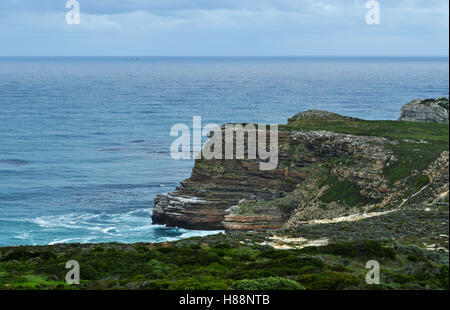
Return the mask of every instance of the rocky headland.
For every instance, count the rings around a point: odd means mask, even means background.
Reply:
[[[418,289],[449,290],[449,123],[431,122],[441,118],[419,113],[409,114],[409,121],[367,121],[322,111],[299,112],[279,128],[279,163],[275,170],[261,171],[258,160],[215,160],[197,159],[191,175],[174,192],[156,196],[153,217],[155,223],[198,229],[225,229],[227,233],[163,243],[106,244],[60,244],[43,246],[0,247],[0,289],[72,289],[231,290],[305,290],[375,289],[404,290]],[[66,263],[74,259],[81,265],[81,284],[72,286],[66,283]],[[366,283],[366,262],[376,260],[381,266],[380,283],[375,285]]]
[[[153,215],[154,223],[193,229],[257,230],[266,229],[294,228],[306,222],[356,216],[376,216],[386,211],[404,208],[408,205],[448,201],[448,126],[445,122],[445,114],[448,122],[448,98],[414,100],[403,107],[400,120],[408,120],[416,122],[390,121],[369,121],[343,116],[331,112],[313,110],[299,113],[289,119],[287,123],[279,126],[279,165],[274,171],[260,171],[258,160],[215,160],[197,159],[190,178],[184,181],[174,192],[158,195],[155,199]]]

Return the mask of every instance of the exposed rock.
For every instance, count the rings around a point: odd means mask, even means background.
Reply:
[[[431,204],[442,203],[448,202],[449,196],[449,152],[447,151],[442,153],[440,157],[435,161],[430,166],[425,172],[431,180],[431,185],[430,191],[433,191],[430,195],[432,201],[428,202]]]
[[[240,215],[232,213],[225,216],[224,225],[225,230],[250,230],[273,229],[277,229],[281,228],[284,223],[284,221],[281,215],[277,214],[257,215],[258,214]]]
[[[351,217],[356,214],[375,214],[419,203],[436,203],[436,199],[448,202],[448,142],[437,146],[438,152],[432,142],[423,140],[421,133],[405,138],[404,131],[399,132],[399,140],[383,137],[365,135],[357,135],[321,130],[307,130],[317,123],[326,125],[332,130],[347,122],[350,126],[349,133],[359,126],[373,126],[377,131],[384,123],[372,123],[327,112],[314,110],[299,113],[289,119],[288,126],[282,126],[278,133],[279,154],[278,167],[274,170],[262,171],[258,160],[251,159],[215,160],[197,159],[190,178],[182,182],[180,187],[171,193],[158,195],[155,199],[153,214],[153,223],[192,229],[211,230],[251,230],[293,228],[310,221],[328,221],[336,218]],[[411,153],[423,152],[423,155],[410,157],[408,152],[403,152],[403,147],[409,147]],[[414,165],[409,165],[412,160],[417,160],[423,168],[419,169]],[[424,155],[428,166],[423,165]],[[407,175],[404,169],[412,169]]]
[[[444,123],[449,121],[449,102],[448,98],[442,97],[443,98],[429,99],[416,99],[405,105],[401,109],[400,121],[418,121],[427,122]]]
[[[241,215],[225,211],[230,207],[238,204],[241,200],[252,201],[271,201],[285,196],[293,190],[308,177],[308,172],[297,169],[323,163],[334,157],[353,156],[363,163],[359,169],[355,169],[350,177],[344,167],[340,170],[335,172],[336,175],[345,175],[356,180],[369,179],[366,188],[367,194],[377,197],[383,194],[378,187],[386,187],[386,182],[379,177],[384,162],[391,158],[390,153],[375,144],[386,140],[378,137],[363,137],[322,131],[300,132],[279,131],[279,164],[277,169],[270,171],[260,171],[258,160],[213,160],[197,159],[190,178],[182,182],[180,187],[171,193],[158,195],[155,199],[153,214],[153,223],[192,229],[216,230],[221,229],[237,229],[241,230],[279,228],[286,220],[277,208],[270,211],[266,208],[263,213]]]
[[[343,116],[339,114],[321,110],[309,110],[307,111],[302,111],[298,113],[292,117],[288,119],[288,123],[290,123],[301,120],[306,120],[310,119],[317,120],[327,120],[334,119],[349,120],[354,118]]]
[[[197,159],[190,178],[182,182],[180,186],[173,193],[157,195],[155,199],[153,213],[153,223],[158,224],[164,224],[192,229],[213,230],[224,229],[222,222],[228,208],[237,204],[243,199],[254,200],[271,200],[282,197],[288,192],[292,191],[298,183],[302,181],[307,176],[294,170],[288,169],[288,162],[292,155],[289,146],[290,137],[287,132],[279,132],[279,164],[276,170],[260,171],[259,160],[215,160]]]
[[[390,159],[392,155],[377,144],[387,139],[376,137],[363,137],[322,131],[300,132],[279,132],[279,157],[280,161],[277,169],[270,171],[261,171],[257,160],[213,160],[197,159],[190,178],[182,182],[180,187],[171,193],[158,195],[155,199],[153,214],[153,222],[157,224],[163,224],[191,229],[215,230],[222,229],[237,229],[242,230],[279,228],[290,214],[284,214],[277,208],[255,208],[260,211],[255,214],[237,214],[227,211],[231,206],[238,205],[240,201],[271,201],[285,196],[293,190],[306,179],[311,179],[306,171],[301,171],[297,169],[326,162],[333,157],[351,156],[360,163],[350,171],[344,166],[337,170],[333,174],[354,179],[355,183],[366,180],[366,194],[375,197],[383,196],[383,191],[379,188],[386,188],[386,181],[380,177],[384,162]]]

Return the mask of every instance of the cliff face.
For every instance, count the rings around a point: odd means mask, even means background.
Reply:
[[[448,175],[443,172],[448,162],[448,125],[386,121],[366,121],[321,111],[300,112],[279,128],[279,162],[276,170],[260,171],[258,160],[215,160],[197,159],[190,178],[182,182],[180,187],[171,193],[159,195],[155,198],[153,217],[155,223],[194,229],[256,230],[261,229],[293,228],[309,221],[324,220],[373,212],[383,212],[417,203],[448,199]]]
[[[416,99],[407,104],[402,107],[401,111],[401,115],[399,120],[404,121],[421,121],[426,122],[445,123],[449,121],[449,102],[448,98],[444,98],[428,99]]]
[[[272,200],[283,196],[294,189],[297,184],[303,181],[306,176],[301,173],[287,169],[288,163],[292,156],[289,146],[290,136],[285,132],[279,132],[279,164],[276,170],[261,171],[258,160],[215,160],[197,159],[190,178],[181,182],[181,186],[172,193],[156,195],[153,212],[153,223],[164,224],[192,229],[212,230],[225,229],[222,223],[227,209],[243,200]]]

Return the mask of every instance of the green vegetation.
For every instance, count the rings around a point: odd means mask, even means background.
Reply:
[[[301,275],[296,279],[303,283],[307,289],[318,290],[327,290],[350,289],[354,289],[360,287],[362,287],[361,283],[364,283],[364,278],[362,274],[356,275],[344,273],[330,272],[315,274],[307,274]]]
[[[396,145],[386,146],[393,151],[398,160],[389,166],[385,168],[384,172],[385,174],[392,184],[397,181],[407,177],[410,175],[412,170],[420,171],[427,168],[443,151],[448,150],[448,139],[447,142],[437,143],[413,143],[403,142]]]
[[[429,212],[422,209],[404,209],[384,215],[365,219],[360,221],[332,223],[317,225],[310,225],[306,224],[300,225],[289,233],[290,237],[301,236],[308,239],[318,239],[327,236],[335,243],[358,241],[362,239],[378,241],[389,240],[395,240],[395,242],[409,245],[407,246],[423,247],[424,243],[431,244],[435,244],[439,247],[448,249],[448,238],[449,216],[448,205],[440,208],[436,206],[430,207]],[[415,254],[414,251],[408,254]]]
[[[449,102],[448,98],[444,97],[440,98],[438,98],[438,105],[447,110],[449,110]],[[425,105],[429,105],[436,102],[436,99],[426,99],[421,101],[421,104]]]
[[[288,279],[277,277],[269,277],[271,278],[266,278],[254,280],[243,280],[235,281],[233,285],[233,289],[242,290],[305,290],[304,286],[303,286],[297,282]]]
[[[196,160],[195,163],[195,167],[199,169],[202,169],[210,171],[214,171],[220,174],[221,174],[225,172],[225,168],[223,164],[220,160]]]
[[[370,121],[337,115],[333,118],[321,119],[308,119],[295,121],[286,125],[280,125],[280,130],[303,130],[307,131],[316,130],[322,130],[340,133],[365,136],[372,136],[383,137],[394,140],[410,139],[419,141],[423,140],[447,145],[448,150],[449,134],[449,128],[448,124],[429,123],[419,122],[410,122],[388,121],[383,120],[379,121]]]
[[[298,207],[299,203],[299,197],[294,194],[296,193],[288,193],[286,196],[272,200],[268,201],[250,201],[239,204],[239,209],[237,210],[237,214],[242,215],[265,214],[269,214],[270,212],[278,209],[285,215],[290,216],[294,210]]]
[[[370,240],[364,240],[362,241],[358,241],[342,243],[333,243],[329,245],[320,247],[311,247],[306,249],[307,253],[318,254],[327,254],[340,255],[350,257],[363,257],[368,258],[373,257],[395,259],[396,253],[393,248],[384,246],[380,243],[376,241]]]
[[[399,140],[398,144],[385,143],[385,147],[393,151],[398,160],[394,163],[385,169],[385,173],[392,183],[409,175],[412,170],[423,170],[440,155],[444,151],[449,149],[449,128],[448,124],[416,122],[382,121],[371,121],[352,118],[337,115],[333,118],[329,119],[309,119],[296,121],[281,127],[287,130],[323,130],[340,133],[357,135],[382,137],[394,140]]]
[[[427,168],[444,151],[449,149],[449,128],[448,124],[417,122],[379,121],[370,121],[347,117],[335,114],[329,114],[326,118],[307,118],[291,122],[287,125],[282,125],[281,128],[285,130],[322,130],[347,134],[389,138],[390,142],[382,142],[385,148],[392,151],[397,160],[390,163],[384,169],[384,173],[391,186],[397,181],[401,180],[413,175],[412,171],[421,171]],[[354,185],[341,183],[330,177],[330,188],[321,200],[327,202],[339,200],[345,201],[350,205],[356,205],[364,202],[364,198],[357,193],[357,189]],[[423,177],[414,177],[407,183],[413,190],[410,194],[415,192],[427,184],[427,180]],[[344,194],[343,189],[347,189]]]
[[[347,180],[339,181],[339,178],[335,176],[328,176],[327,181],[322,183],[322,186],[327,185],[330,187],[326,190],[320,198],[321,201],[328,203],[335,201],[337,202],[341,202],[350,207],[376,203],[380,201],[360,194],[361,189],[358,185],[354,184]]]
[[[333,243],[328,246],[286,250],[277,250],[269,246],[260,245],[265,238],[263,234],[238,233],[187,239],[168,244],[105,244],[91,245],[67,244],[39,247],[0,248],[0,289],[145,289],[168,290],[193,289],[292,290],[315,289],[416,288],[448,289],[448,267],[442,260],[442,256],[438,253],[434,256],[426,255],[425,251],[417,248],[407,250],[403,247],[393,247],[384,243],[373,241],[360,241]],[[383,267],[382,276],[382,285],[376,287],[365,284],[364,277],[366,273],[365,264],[368,259],[377,259]],[[77,286],[68,286],[64,282],[66,272],[65,261],[76,259],[81,265],[81,284]],[[45,255],[49,250],[54,256]]]
[[[448,250],[448,227],[449,223],[448,203],[430,206],[412,205],[392,212],[358,221],[317,224],[303,223],[294,228],[273,232],[232,233],[186,239],[171,243],[155,244],[144,243],[132,244],[61,244],[37,247],[29,246],[0,248],[0,289],[142,289],[165,290],[207,289],[240,290],[368,289],[449,289]],[[448,150],[448,124],[386,121],[366,121],[327,113],[329,117],[299,120],[280,127],[284,130],[324,130],[348,134],[385,137],[376,142],[391,150],[396,159],[385,166],[383,172],[390,185],[403,184],[406,197],[416,193],[431,181],[423,172],[444,150]],[[309,154],[304,144],[290,142],[294,155],[288,162],[288,168],[307,174],[311,187],[297,188],[283,197],[264,202],[248,201],[241,203],[237,214],[270,214],[280,212],[287,218],[297,209],[308,190],[327,186],[319,198],[324,203],[338,202],[350,207],[376,203],[378,200],[362,195],[360,186],[346,179],[330,174],[334,168],[359,164],[351,157],[336,157],[321,161],[308,161]],[[327,239],[328,245],[298,249],[276,249],[269,245],[280,238],[269,238],[274,234],[283,237],[305,238],[309,240]],[[66,273],[65,265],[68,260],[77,260],[81,267],[81,285],[69,286],[64,281]],[[195,163],[197,168],[224,174],[229,178],[238,177],[239,171],[228,172],[224,162],[200,160]],[[373,286],[365,284],[366,264],[367,260],[377,260],[381,267],[381,284]],[[283,244],[295,245],[294,241]]]

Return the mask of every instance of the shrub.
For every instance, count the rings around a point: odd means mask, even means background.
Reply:
[[[295,275],[299,273],[303,268],[308,267],[309,270],[315,270],[319,272],[325,268],[325,265],[322,259],[316,257],[306,256],[292,255],[278,259],[273,259],[269,261],[254,263],[247,266],[248,269],[255,270],[262,270],[267,273],[275,274],[279,276]]]
[[[159,278],[162,277],[168,273],[172,270],[172,266],[167,265],[155,259],[151,259],[146,265],[148,266],[151,271],[152,275]]]
[[[370,204],[374,203],[379,202],[379,199],[373,199],[369,197],[361,195],[361,187],[346,180],[341,181],[335,176],[329,176],[326,181],[321,185],[329,185],[328,189],[324,192],[320,198],[320,200],[326,203],[336,202],[339,201],[344,203],[350,207],[361,205]]]
[[[219,263],[224,263],[223,259],[217,255],[212,251],[208,249],[197,248],[188,246],[190,247],[174,248],[169,251],[170,247],[166,248],[158,249],[158,251],[164,250],[163,254],[159,259],[164,262],[174,264],[178,266],[191,265],[197,265],[206,266],[216,262]]]
[[[320,290],[328,290],[349,289],[356,288],[361,285],[365,283],[363,279],[358,276],[340,273],[331,272],[331,273],[312,274],[302,275],[298,277],[299,282],[301,282],[307,289]]]
[[[396,254],[395,250],[393,248],[384,246],[380,243],[376,241],[370,240],[365,240],[363,241],[359,241],[339,243],[333,243],[329,245],[320,247],[312,247],[303,249],[306,252],[315,253],[330,254],[346,256],[351,257],[369,257],[375,259],[387,258],[391,259],[395,258]]]
[[[197,276],[199,277],[194,277],[182,279],[176,281],[172,281],[168,286],[168,290],[225,290],[230,289],[231,280],[222,279],[218,277],[206,276]]]
[[[254,280],[250,280],[248,279],[236,281],[233,284],[233,289],[240,290],[304,290],[305,288],[300,284],[294,281],[285,278],[277,277],[269,277],[271,278],[266,278]]]
[[[37,255],[39,254],[32,252],[28,251],[22,248],[16,248],[4,257],[3,256],[2,261],[22,260],[25,260],[39,256]]]

